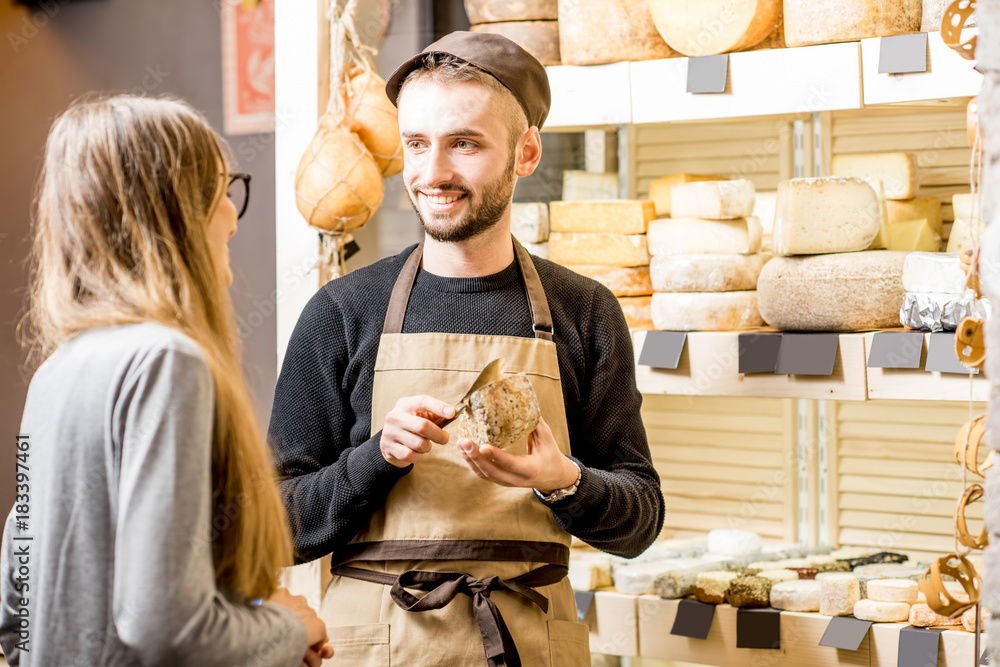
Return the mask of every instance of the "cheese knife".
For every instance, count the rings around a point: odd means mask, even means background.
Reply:
[[[439,424],[442,428],[454,421],[462,411],[468,407],[468,402],[472,395],[484,387],[502,378],[505,364],[505,359],[501,357],[490,362],[480,373],[472,385],[466,393],[455,406],[455,415]]]

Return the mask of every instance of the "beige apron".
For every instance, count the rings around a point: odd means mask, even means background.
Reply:
[[[557,525],[550,510],[528,489],[503,487],[477,477],[457,452],[455,434],[447,445],[436,445],[391,490],[384,505],[332,563],[333,579],[324,594],[321,609],[337,654],[328,664],[361,667],[409,666],[578,667],[590,664],[588,628],[578,622],[573,592],[566,576],[570,535]],[[526,286],[536,338],[429,333],[401,334],[409,294],[422,258],[422,243],[409,257],[394,287],[378,352],[373,389],[371,432],[376,434],[399,397],[427,394],[446,401],[458,401],[488,361],[505,356],[507,372],[526,372],[561,451],[570,452],[562,392],[550,312],[540,280],[527,252],[514,240],[517,260]],[[526,437],[510,450],[525,453]]]

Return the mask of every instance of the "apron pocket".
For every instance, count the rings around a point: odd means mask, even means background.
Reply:
[[[569,621],[547,620],[551,667],[578,667],[582,665],[590,665],[591,661],[589,643],[589,627],[585,624]]]
[[[329,641],[336,651],[332,659],[324,661],[324,665],[332,666],[341,665],[355,667],[390,667],[389,624],[368,624],[366,625],[334,627],[328,626]]]

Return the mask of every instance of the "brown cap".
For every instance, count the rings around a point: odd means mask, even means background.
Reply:
[[[386,92],[390,100],[397,106],[399,92],[403,82],[408,75],[419,67],[425,55],[432,53],[443,53],[452,55],[481,69],[492,75],[511,91],[525,112],[529,125],[541,128],[548,114],[551,101],[551,95],[546,71],[538,60],[513,41],[498,34],[458,31],[449,34],[426,48],[421,53],[405,62],[395,70],[386,83]]]

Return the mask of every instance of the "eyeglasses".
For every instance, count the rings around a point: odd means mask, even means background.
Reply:
[[[243,216],[248,206],[251,175],[249,173],[231,172],[227,188],[227,195],[233,203],[238,213],[238,219]]]

